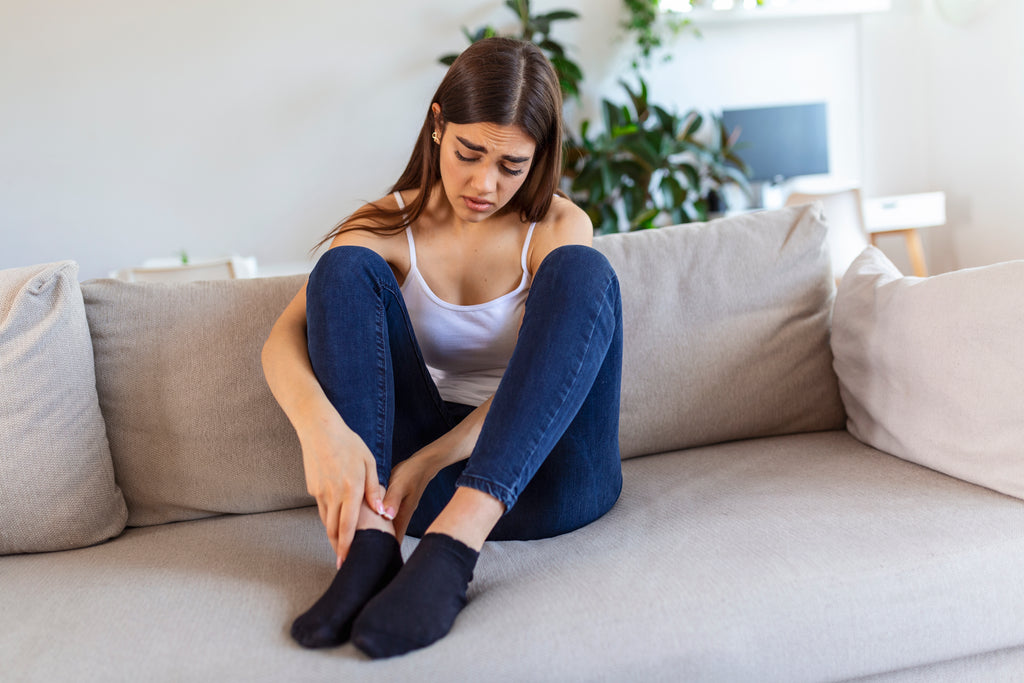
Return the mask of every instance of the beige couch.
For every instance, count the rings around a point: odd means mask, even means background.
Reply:
[[[0,679],[7,681],[402,681],[406,680],[565,681],[815,681],[870,677],[899,681],[1017,680],[1024,669],[1024,474],[1022,470],[1024,371],[1019,356],[1024,261],[919,280],[901,278],[874,249],[857,260],[835,296],[819,207],[797,207],[695,225],[599,238],[622,283],[626,332],[621,427],[625,485],[612,512],[585,529],[544,541],[489,543],[483,549],[467,606],[448,637],[421,652],[372,663],[348,645],[329,651],[304,651],[288,638],[289,622],[321,593],[333,575],[333,557],[304,486],[297,440],[262,380],[258,355],[271,323],[300,285],[301,277],[177,284],[78,281],[71,262],[0,272],[0,559]]]

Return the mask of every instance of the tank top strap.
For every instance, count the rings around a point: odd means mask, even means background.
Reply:
[[[410,273],[417,271],[417,263],[415,245],[414,239],[412,233],[411,226],[408,226],[405,231],[409,247],[410,263]],[[404,211],[405,205],[400,192],[396,190],[393,195],[400,210]]]
[[[528,252],[533,233],[536,226],[536,222],[533,222],[529,228],[525,239],[521,257],[521,266],[525,277],[528,272],[527,267]]]
[[[405,231],[407,238],[409,248],[410,266],[410,274],[417,271],[417,266],[416,249],[411,227],[407,227]]]

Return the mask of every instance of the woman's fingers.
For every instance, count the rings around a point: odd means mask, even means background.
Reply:
[[[394,525],[397,539],[401,542],[403,539],[413,513],[415,509],[415,505],[403,505],[399,508],[394,520]]]
[[[388,495],[385,499],[385,509],[391,512],[397,539],[402,540],[413,515],[418,505],[422,491],[402,489],[393,485],[388,491]]]
[[[338,559],[337,564],[339,569],[347,554],[355,532],[357,524],[362,495],[361,495],[354,501],[350,499],[343,503],[339,512],[339,522],[337,546],[336,550]]]
[[[384,501],[385,493],[384,488],[379,482],[377,475],[375,464],[368,464],[366,468],[365,477],[365,499],[368,506],[380,515],[386,517]]]
[[[387,519],[392,520],[396,519],[396,515],[400,513],[402,507],[402,503],[407,494],[401,482],[392,479],[385,495],[382,503],[384,510],[383,516]]]
[[[323,520],[328,539],[336,556],[339,554],[338,535],[339,534],[341,505],[334,505],[326,503],[319,503],[325,511]]]

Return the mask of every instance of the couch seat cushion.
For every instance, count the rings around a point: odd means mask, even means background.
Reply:
[[[0,627],[0,659],[17,680],[252,680],[357,681],[408,680],[609,681],[660,680],[781,681],[842,679],[967,657],[1024,644],[1024,584],[1019,577],[1019,559],[1024,553],[1024,503],[876,451],[840,431],[746,441],[627,461],[623,496],[610,513],[581,530],[550,540],[486,544],[467,605],[449,636],[422,652],[371,665],[349,645],[326,651],[302,651],[288,636],[289,621],[317,598],[334,574],[331,553],[313,508],[131,529],[113,543],[54,556],[0,557]]]

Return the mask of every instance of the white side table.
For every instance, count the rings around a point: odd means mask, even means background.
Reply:
[[[919,232],[920,228],[939,226],[946,224],[945,199],[945,192],[933,192],[864,199],[863,204],[865,226],[872,244],[876,244],[876,236],[880,234],[903,234],[914,276],[927,277],[927,269]]]

